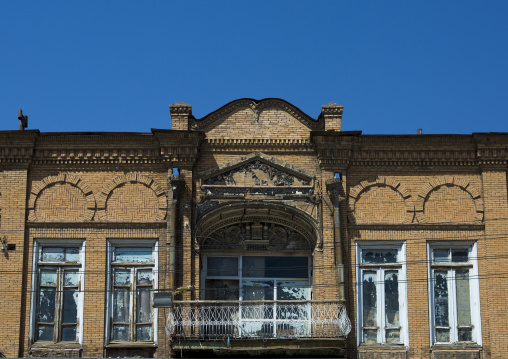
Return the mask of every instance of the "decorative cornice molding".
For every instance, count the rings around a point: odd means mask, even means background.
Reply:
[[[249,108],[252,110],[255,116],[259,117],[260,113],[265,110],[271,108],[276,108],[289,114],[295,118],[311,130],[317,130],[324,129],[324,122],[321,118],[314,119],[306,114],[297,107],[284,100],[275,98],[270,98],[259,100],[245,98],[241,99],[235,100],[223,106],[217,110],[199,119],[189,116],[189,127],[194,130],[202,130],[208,127],[217,121],[239,110]]]
[[[241,139],[231,139],[213,138],[204,140],[202,146],[204,150],[218,152],[258,151],[263,150],[261,151],[282,152],[315,152],[314,146],[310,139],[265,139],[261,138]]]

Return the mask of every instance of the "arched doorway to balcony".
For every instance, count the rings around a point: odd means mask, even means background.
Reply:
[[[317,221],[307,214],[293,207],[263,202],[250,202],[218,205],[201,216],[196,223],[195,246],[199,251],[201,263],[200,278],[200,301],[175,303],[172,320],[172,335],[199,338],[200,346],[207,347],[207,340],[225,340],[226,347],[241,349],[243,345],[254,345],[256,338],[264,349],[285,347],[288,339],[303,338],[313,339],[309,342],[310,348],[319,343],[320,348],[331,346],[335,350],[343,346],[344,334],[341,329],[339,317],[345,315],[344,304],[339,301],[313,300],[312,289],[313,266],[313,252],[321,242]]]

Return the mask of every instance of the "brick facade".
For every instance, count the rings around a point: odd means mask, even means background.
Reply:
[[[281,355],[280,347],[292,354],[373,358],[503,358],[508,350],[508,328],[504,325],[506,298],[508,207],[507,175],[508,134],[486,133],[467,135],[364,135],[359,132],[341,132],[342,107],[332,103],[324,106],[320,116],[315,120],[287,102],[277,99],[255,100],[243,99],[231,102],[201,119],[193,118],[191,105],[179,102],[170,106],[173,130],[154,129],[149,133],[42,133],[37,130],[0,131],[0,237],[4,239],[0,270],[1,317],[0,348],[6,357],[48,356],[59,357],[167,357],[179,352],[189,356],[206,349],[206,353],[229,351],[237,355],[260,353]],[[205,298],[204,257],[221,255],[237,257],[257,255],[304,256],[311,258],[311,300],[344,303],[352,327],[346,340],[344,333],[322,337],[307,335],[297,341],[282,337],[260,337],[242,341],[234,337],[191,339],[200,330],[189,328],[185,336],[172,335],[168,338],[165,327],[171,308],[159,308],[157,312],[157,340],[117,342],[106,337],[111,324],[108,246],[125,241],[127,248],[137,241],[157,242],[157,288],[177,291],[173,300],[194,303]],[[34,242],[85,243],[84,277],[82,306],[83,322],[77,324],[82,334],[78,341],[40,341],[35,332],[38,290]],[[478,297],[481,319],[472,330],[482,335],[474,341],[432,343],[432,295],[429,291],[430,250],[439,244],[468,246],[476,249],[478,259],[468,267],[478,271],[479,293],[471,294],[473,302]],[[359,247],[383,246],[404,248],[404,263],[397,267],[406,278],[403,297],[407,323],[400,324],[409,341],[400,344],[364,343],[358,313],[362,310],[358,259]],[[308,328],[314,334],[315,324]]]

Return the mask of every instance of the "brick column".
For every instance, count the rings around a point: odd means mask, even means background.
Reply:
[[[31,261],[28,243],[25,243],[25,226],[27,195],[27,180],[28,170],[26,165],[21,165],[4,170],[2,174],[1,193],[2,207],[0,227],[0,237],[6,240],[7,244],[16,246],[15,250],[4,251],[0,252],[0,271],[5,274],[0,275],[0,312],[1,321],[0,334],[1,349],[6,357],[18,357],[23,355],[23,348],[27,346],[26,340],[22,326],[27,316],[29,317],[30,287],[28,280],[28,265]]]
[[[478,241],[479,270],[480,282],[480,299],[484,358],[498,358],[505,357],[508,350],[508,327],[502,318],[506,318],[506,310],[508,306],[508,284],[503,275],[508,272],[508,247],[507,243],[508,231],[508,211],[507,174],[505,165],[497,168],[488,166],[484,168],[481,175],[482,180],[485,217],[485,238]],[[488,260],[481,260],[492,256],[496,257]]]

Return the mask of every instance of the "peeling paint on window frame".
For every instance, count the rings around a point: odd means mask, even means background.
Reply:
[[[30,308],[30,317],[29,338],[31,344],[40,343],[59,343],[63,344],[76,343],[83,344],[83,330],[82,325],[83,321],[84,299],[84,285],[85,278],[84,274],[85,262],[85,239],[43,239],[39,238],[34,240],[33,249],[32,276],[31,280],[32,286]],[[37,340],[37,334],[39,302],[39,274],[41,269],[52,269],[57,271],[56,295],[55,306],[55,317],[53,322],[54,328],[53,341],[41,341]],[[58,292],[58,288],[64,288],[63,278],[59,274],[64,268],[78,270],[78,297],[76,302],[77,308],[76,341],[62,341],[61,339],[63,310],[62,306],[63,302],[63,289]],[[42,261],[42,248],[77,248],[79,251],[78,258],[78,262],[53,261],[55,262]]]
[[[478,264],[477,243],[472,241],[449,241],[445,242],[427,242],[428,271],[429,317],[430,341],[431,345],[438,344],[473,344],[482,345],[481,322],[479,279]],[[469,269],[470,312],[471,314],[472,338],[472,342],[458,342],[457,307],[456,300],[457,302],[455,283],[456,271]],[[447,272],[448,294],[448,315],[450,331],[450,342],[438,342],[435,333],[436,328],[435,323],[435,317],[434,278],[435,272]],[[454,262],[452,259],[452,251],[456,250],[468,250],[468,261]],[[448,250],[449,261],[434,261],[434,250]]]
[[[157,344],[158,338],[158,310],[152,307],[151,316],[152,314],[152,322],[147,324],[152,325],[152,340],[146,341],[137,341],[135,330],[137,325],[141,325],[144,323],[136,323],[136,293],[137,287],[145,287],[135,284],[135,276],[138,270],[152,269],[151,299],[153,303],[153,292],[157,290],[158,286],[158,239],[109,239],[107,243],[107,271],[106,284],[108,289],[106,313],[105,334],[105,345],[114,344],[122,344],[131,343],[152,345]],[[113,320],[113,282],[114,268],[131,270],[130,297],[129,320],[129,341],[124,341],[112,340]],[[152,258],[152,262],[115,262],[114,258],[115,248],[125,248],[127,247],[151,248]]]

